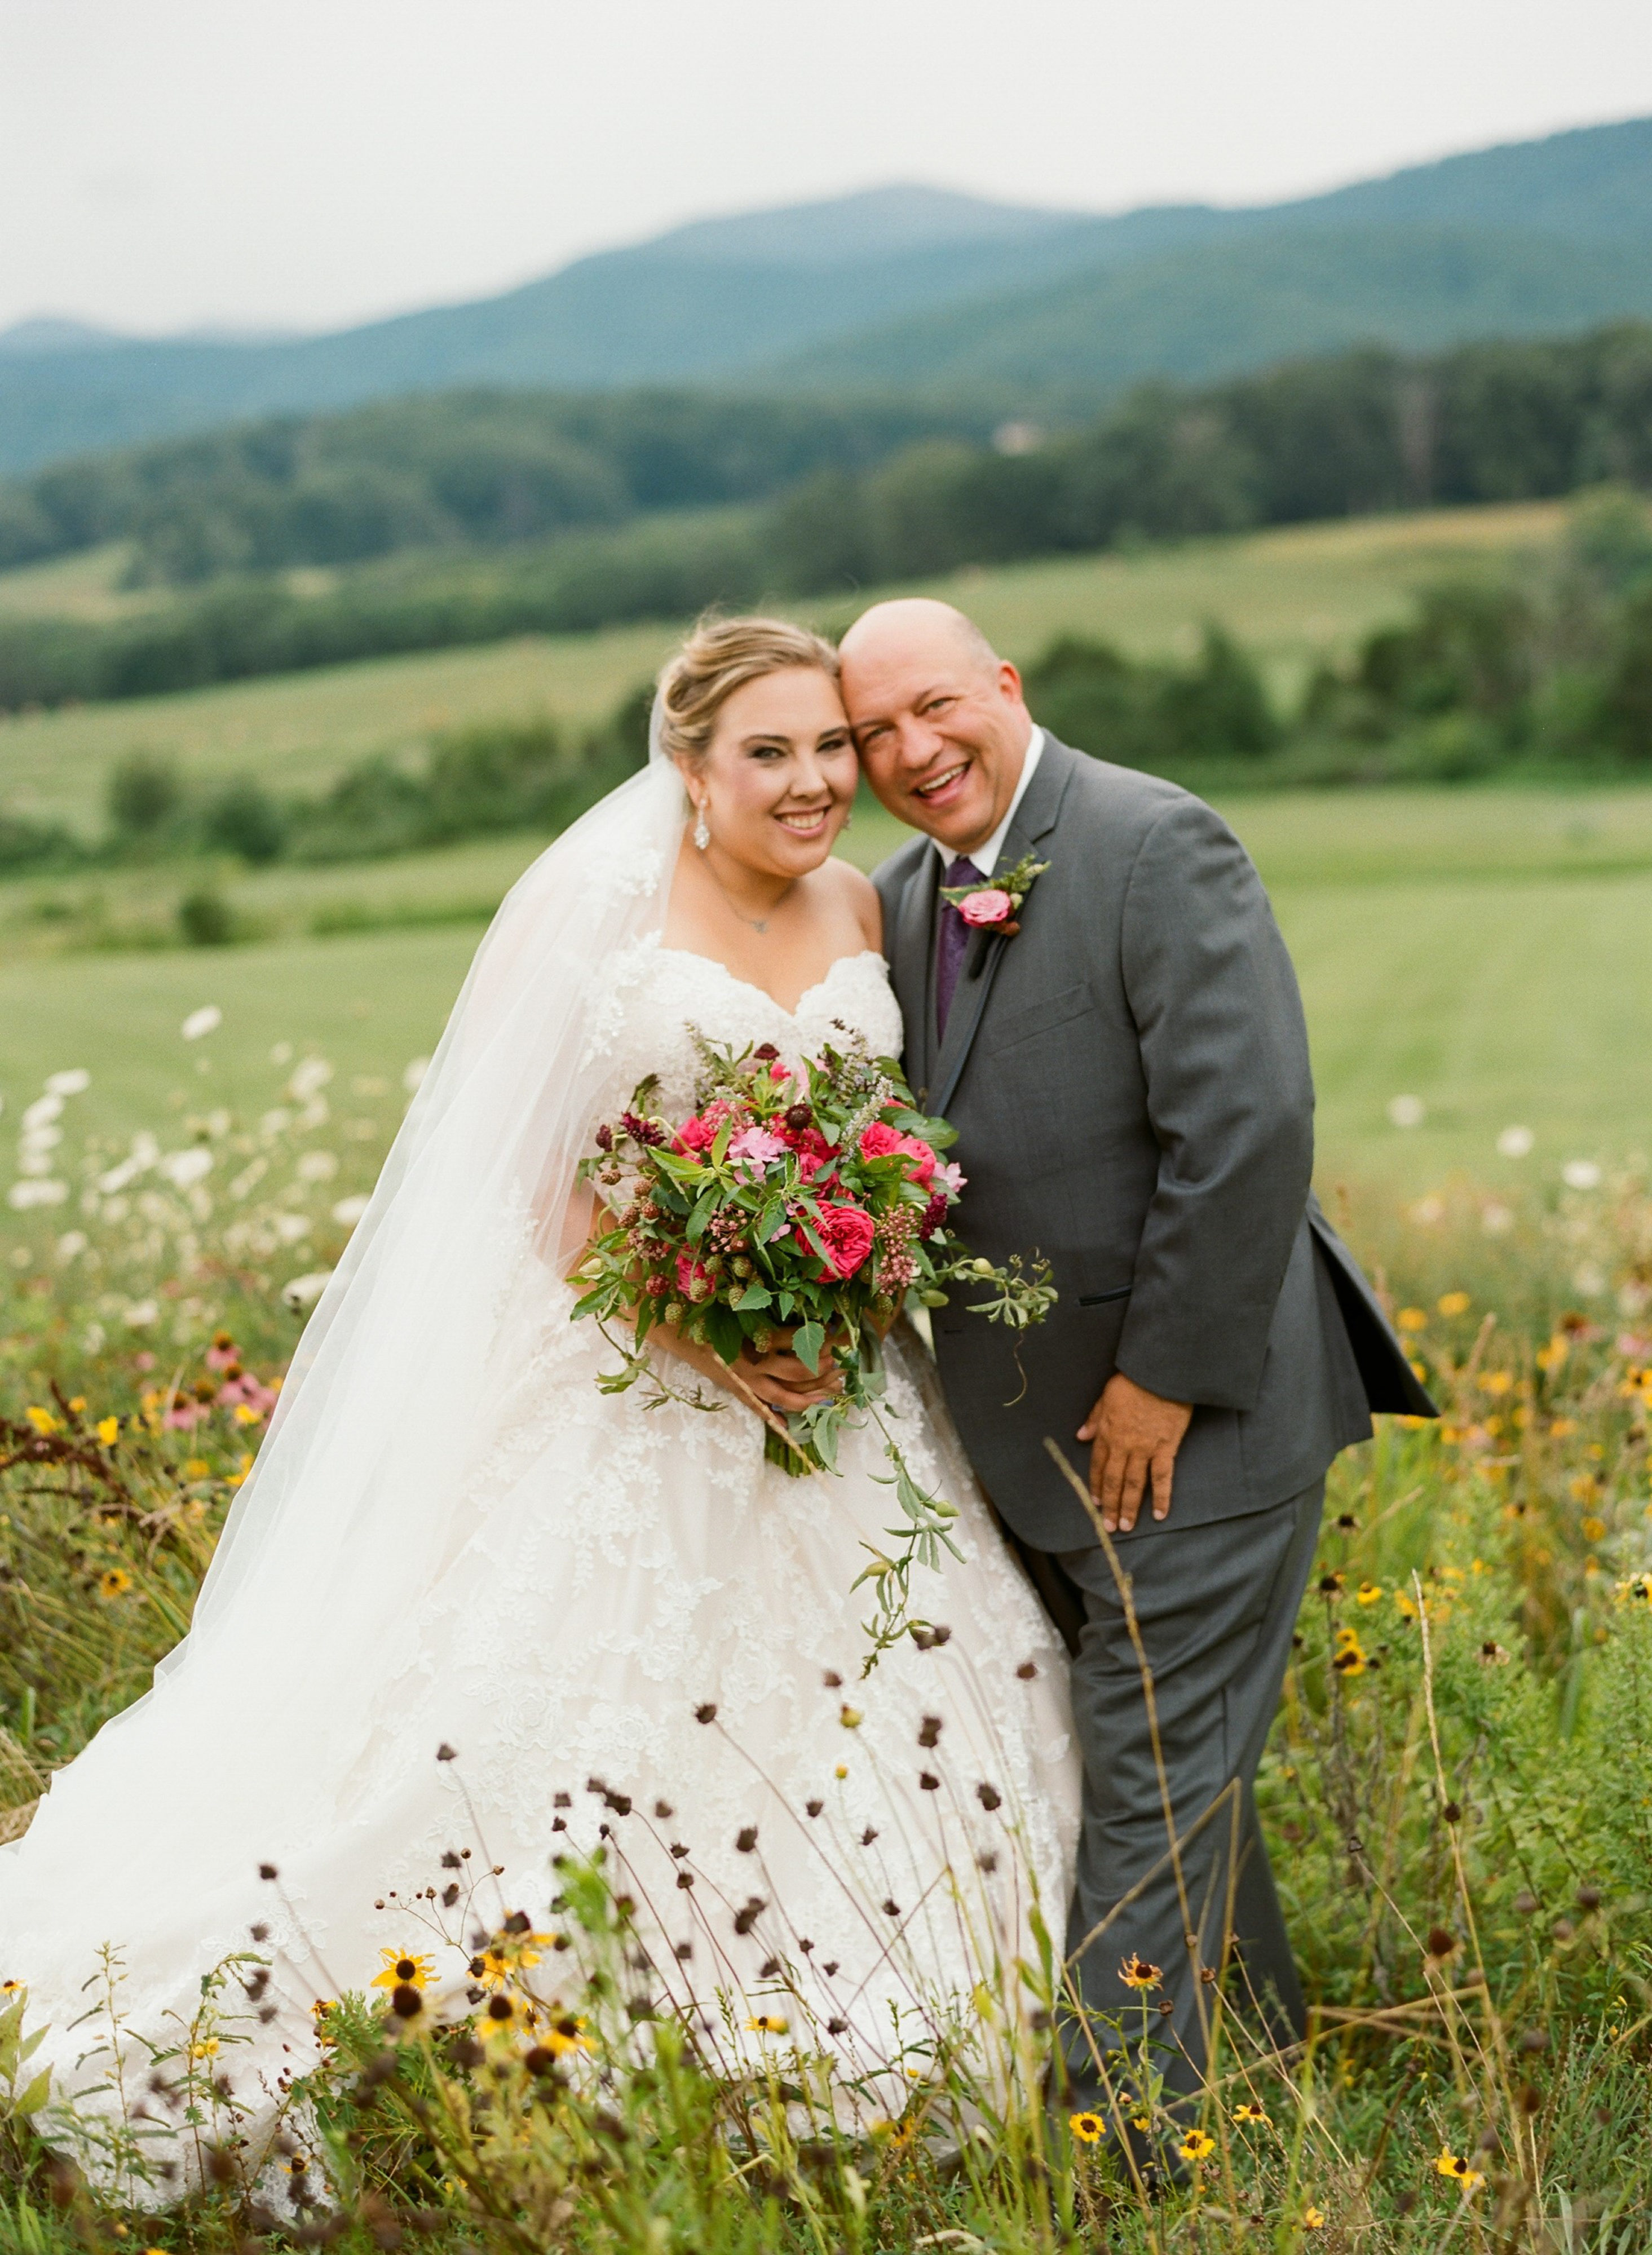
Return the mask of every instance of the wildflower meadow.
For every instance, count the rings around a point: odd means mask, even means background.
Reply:
[[[1056,2038],[1072,2027],[1059,1952],[1065,1905],[1039,1906],[1030,1961],[981,1919],[972,1999],[914,1998],[892,2070],[833,2064],[797,1969],[812,1945],[762,1891],[759,1840],[745,1909],[689,1890],[698,1946],[714,1952],[723,1923],[766,1921],[763,1993],[716,2019],[685,2003],[632,1888],[632,1845],[671,1820],[587,1780],[545,1781],[605,1802],[601,1851],[558,1864],[553,1929],[498,1897],[483,1840],[458,1833],[366,1992],[304,2000],[319,2060],[283,2090],[273,2159],[249,2160],[228,2068],[247,2028],[276,2009],[286,1974],[259,1928],[208,1981],[189,2026],[143,2032],[151,2072],[77,2131],[32,2075],[30,1999],[0,1935],[0,2249],[25,2255],[146,2249],[231,2255],[299,2245],[490,2255],[496,2251],[1051,2251],[1074,2249],[1639,2250],[1652,2212],[1652,1188],[1636,1169],[1539,1174],[1522,1191],[1453,1181],[1422,1199],[1357,1195],[1343,1214],[1444,1414],[1438,1424],[1393,1419],[1333,1472],[1320,1551],[1259,1795],[1312,2008],[1308,2042],[1279,2055],[1251,2032],[1241,1963],[1226,1962],[1206,1990],[1215,2064],[1195,2103],[1168,2103],[1156,2039],[1164,1969],[1137,1963],[1104,2111],[1068,2111]],[[117,1140],[79,1124],[89,1074],[74,1058],[4,1121],[12,1177],[0,1239],[0,1838],[19,1835],[40,1792],[182,1635],[218,1529],[257,1451],[304,1318],[363,1208],[404,1089],[278,1048],[262,1109],[185,1111]],[[121,2046],[123,1967],[136,1935],[88,1968],[86,2083],[95,2088]],[[185,2132],[196,2182],[168,2203],[147,2154],[153,2124]],[[931,1631],[938,1707],[910,1752],[925,1785],[946,1744],[945,1628]],[[955,1781],[1015,1849],[1016,1815],[986,1779]],[[957,1873],[956,1914],[971,1918],[973,1874]],[[457,1970],[465,2010],[433,2008]],[[923,1609],[945,1625],[944,1570]]]

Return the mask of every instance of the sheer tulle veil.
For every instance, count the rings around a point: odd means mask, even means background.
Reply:
[[[54,1781],[23,1839],[0,1850],[0,1949],[43,1932],[71,1872],[82,1944],[107,1896],[108,1937],[135,1942],[199,1880],[203,1936],[214,1928],[214,1877],[249,1876],[283,1834],[348,1821],[351,1786],[383,1748],[383,1685],[403,1630],[465,1539],[461,1500],[494,1431],[524,1337],[564,1251],[576,1165],[590,1133],[608,968],[619,952],[660,931],[688,804],[678,770],[660,749],[657,705],[648,765],[577,821],[517,881],[486,935],[362,1219],[306,1326],[255,1468],[240,1492],[196,1605],[191,1633],[158,1668],[153,1689],[114,1720]],[[165,1855],[110,1853],[155,1837],[159,1819],[167,1835]]]

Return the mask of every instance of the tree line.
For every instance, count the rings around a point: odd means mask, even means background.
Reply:
[[[1423,592],[1409,617],[1373,630],[1345,664],[1321,664],[1288,710],[1272,697],[1254,656],[1213,623],[1190,659],[1134,657],[1097,637],[1060,635],[1025,670],[1032,711],[1059,737],[1090,753],[1210,790],[1275,784],[1469,780],[1498,773],[1595,775],[1652,769],[1652,522],[1637,496],[1606,490],[1580,505],[1556,557],[1512,571],[1444,581]],[[18,874],[230,854],[249,866],[358,861],[439,847],[494,832],[559,830],[645,760],[651,684],[641,683],[595,727],[574,733],[547,717],[443,731],[415,763],[374,757],[350,766],[320,795],[278,794],[252,775],[193,787],[172,762],[139,752],[109,776],[104,833],[90,844],[62,827],[0,816],[0,871]]]
[[[100,626],[30,620],[0,627],[0,708],[153,694],[218,681],[538,632],[574,632],[633,619],[689,615],[709,605],[851,594],[862,587],[978,564],[1241,530],[1255,526],[1398,508],[1548,496],[1610,480],[1633,488],[1652,487],[1652,326],[1624,323],[1579,340],[1473,346],[1424,361],[1372,349],[1300,362],[1206,389],[1143,388],[1086,429],[1005,448],[932,435],[869,467],[819,466],[766,502],[695,509],[652,508],[624,523],[566,530],[555,538],[469,553],[424,551],[355,566],[320,592],[299,592],[282,576],[235,576],[147,615]]]
[[[824,468],[854,471],[936,432],[983,432],[991,424],[985,412],[866,396],[847,405],[827,398],[738,397],[673,389],[580,395],[473,390],[379,403],[343,413],[277,416],[208,433],[60,462],[30,479],[0,484],[0,570],[119,540],[130,544],[130,584],[189,587],[228,575],[352,564],[405,550],[516,546],[581,527],[616,524],[646,513],[761,500]]]

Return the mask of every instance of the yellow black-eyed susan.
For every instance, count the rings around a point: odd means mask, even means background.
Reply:
[[[405,1986],[422,1991],[434,1978],[434,1960],[426,1955],[386,1949],[382,1952],[382,1970],[372,1978],[371,1986],[388,1990]]]
[[[1082,2111],[1069,2115],[1069,2127],[1072,2135],[1084,2144],[1096,2144],[1104,2135],[1105,2125],[1101,2118],[1093,2111]]]

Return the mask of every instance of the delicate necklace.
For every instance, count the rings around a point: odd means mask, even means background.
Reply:
[[[733,914],[741,921],[760,934],[766,934],[770,919],[768,916],[759,918],[749,917],[741,910],[707,859],[705,865],[717,889]]]

